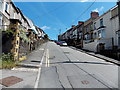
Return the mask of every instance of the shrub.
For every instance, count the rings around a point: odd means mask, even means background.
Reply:
[[[17,64],[14,60],[13,55],[9,53],[8,54],[4,54],[4,52],[0,58],[0,69],[10,69],[16,66]]]

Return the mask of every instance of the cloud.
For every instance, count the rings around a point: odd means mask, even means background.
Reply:
[[[97,8],[91,11],[99,12],[103,11],[104,7],[103,6],[99,8]]]
[[[97,8],[91,11],[98,12],[99,12],[98,8]]]
[[[99,11],[103,11],[104,7],[102,6],[99,10]]]
[[[80,0],[80,2],[87,2],[89,0]]]
[[[44,30],[50,29],[51,29],[51,28],[47,26],[44,26],[40,28]]]

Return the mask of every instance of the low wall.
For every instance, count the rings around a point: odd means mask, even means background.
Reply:
[[[93,42],[87,43],[83,42],[83,49],[95,52],[97,52],[97,48],[96,50],[97,47],[98,42],[97,44],[97,42]]]
[[[112,49],[112,39],[110,38],[108,39],[103,39],[97,40],[97,39],[92,42],[85,43],[85,40],[83,43],[83,49],[95,52],[97,52],[97,47],[100,43],[104,43],[105,45],[105,49],[107,50]]]

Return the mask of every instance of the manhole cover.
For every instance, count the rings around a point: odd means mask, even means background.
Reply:
[[[0,79],[0,84],[1,84],[7,87],[11,86],[22,81],[23,81],[23,79],[13,76],[11,76],[6,78]]]
[[[89,81],[83,80],[85,81],[81,81],[81,83],[86,85],[89,84]]]

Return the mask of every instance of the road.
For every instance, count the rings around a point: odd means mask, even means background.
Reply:
[[[43,60],[41,63],[41,69],[39,70],[38,79],[37,88],[64,88],[62,89],[69,88],[107,88],[108,90],[111,88],[118,88],[118,66],[109,62],[107,62],[103,60],[79,51],[73,49],[69,47],[65,47],[57,45],[53,42],[48,42],[46,47],[45,50],[45,55],[43,56]]]

